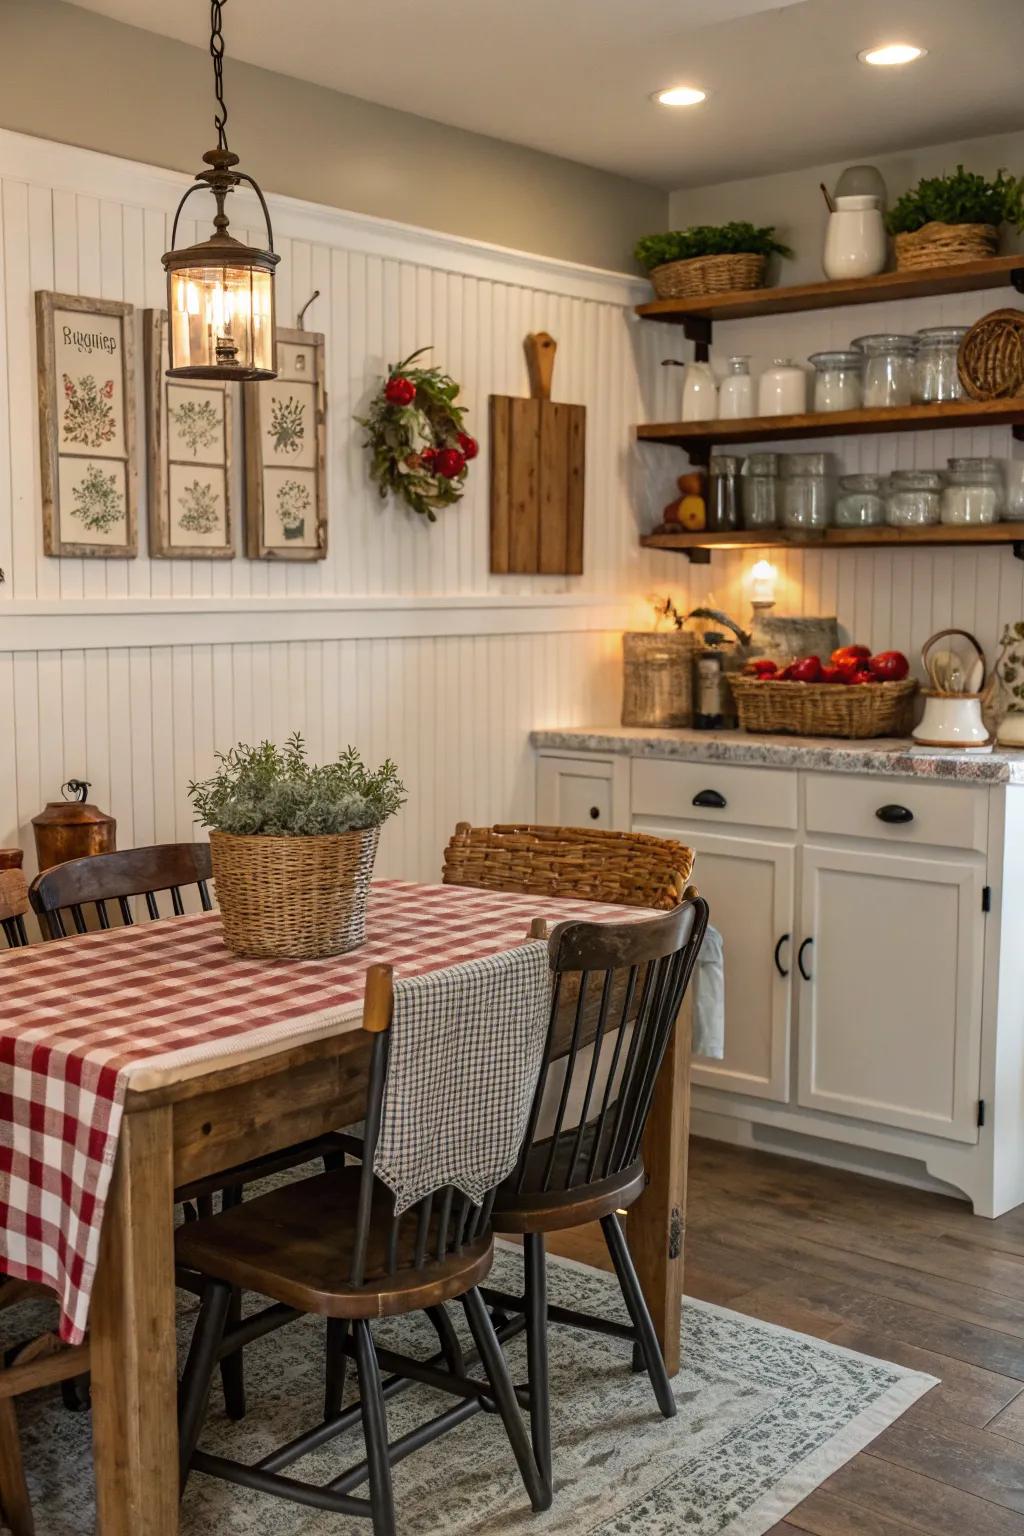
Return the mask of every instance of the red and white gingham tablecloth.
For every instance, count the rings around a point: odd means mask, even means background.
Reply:
[[[350,954],[316,961],[259,961],[238,959],[224,947],[217,913],[187,916],[81,936],[0,954],[0,1272],[51,1286],[61,1299],[61,1337],[74,1344],[85,1334],[104,1206],[117,1149],[125,1093],[132,1079],[155,1069],[184,1069],[305,1035],[359,1024],[366,968],[373,962],[391,962],[400,976],[410,977],[507,949],[525,939],[531,918],[635,919],[649,914],[634,908],[384,880],[371,888],[365,945]]]

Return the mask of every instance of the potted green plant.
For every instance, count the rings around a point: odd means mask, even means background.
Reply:
[[[227,947],[243,957],[311,958],[346,952],[359,946],[364,940],[366,903],[381,825],[405,803],[405,789],[390,758],[374,771],[367,770],[355,748],[348,747],[332,764],[309,765],[303,738],[296,732],[282,748],[265,740],[255,747],[240,744],[216,758],[218,767],[210,779],[187,786],[199,823],[209,830],[213,873]]]
[[[694,226],[688,229],[649,235],[639,240],[635,248],[636,259],[648,272],[659,298],[688,298],[723,292],[758,288],[764,285],[766,260],[771,254],[790,258],[793,252],[776,238],[774,226],[756,227],[748,222],[732,222],[719,226]]]
[[[1024,182],[1001,169],[993,179],[966,170],[959,163],[953,173],[922,179],[899,198],[887,215],[887,225],[894,238],[897,269],[906,270],[927,268],[983,259],[998,252],[1001,226],[1005,222],[1019,229],[1024,225]]]

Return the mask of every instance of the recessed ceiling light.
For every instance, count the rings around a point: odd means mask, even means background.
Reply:
[[[860,61],[873,66],[895,66],[908,64],[926,55],[927,50],[907,43],[893,43],[864,50],[857,55]]]
[[[707,92],[699,88],[686,85],[678,85],[654,93],[653,99],[660,104],[673,107],[686,106],[693,106],[706,100]]]

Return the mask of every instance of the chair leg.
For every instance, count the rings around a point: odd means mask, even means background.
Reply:
[[[454,1375],[464,1375],[466,1371],[466,1364],[461,1344],[446,1308],[443,1304],[436,1307],[428,1308],[426,1314],[437,1334],[447,1369]]]
[[[548,1342],[546,1254],[544,1234],[526,1234],[524,1240],[526,1315],[529,1403],[532,1442],[536,1463],[543,1479],[550,1486],[552,1482],[552,1468]]]
[[[380,1374],[369,1324],[364,1318],[353,1322],[354,1339],[369,1476],[369,1488],[372,1510],[372,1524],[374,1536],[395,1536],[396,1530],[391,1469],[389,1454],[387,1422]]]
[[[14,1536],[34,1536],[35,1529],[29,1496],[24,1474],[16,1410],[12,1399],[2,1399],[0,1403],[0,1507],[6,1522]]]
[[[538,1469],[519,1409],[514,1387],[505,1358],[486,1307],[478,1289],[474,1288],[462,1297],[471,1330],[485,1370],[534,1511],[539,1512],[551,1507],[552,1497],[550,1482]]]
[[[327,1322],[324,1419],[328,1420],[336,1416],[341,1410],[344,1393],[347,1360],[345,1353],[349,1329],[348,1320],[330,1318]]]
[[[243,1352],[240,1350],[219,1362],[226,1415],[236,1423],[245,1417],[246,1407]],[[242,1322],[242,1294],[239,1289],[233,1288],[225,1326],[225,1331],[230,1331]],[[242,1203],[244,1192],[242,1186],[236,1185],[224,1188],[221,1195],[221,1207],[224,1212]]]
[[[232,1297],[232,1287],[220,1282],[208,1282],[201,1304],[200,1310],[179,1389],[179,1463],[180,1487],[184,1489],[193,1455],[204,1420],[216,1362],[217,1352],[223,1337]]]
[[[637,1341],[662,1415],[667,1418],[675,1416],[677,1408],[651,1316],[639,1282],[619,1219],[614,1213],[600,1219],[609,1252],[637,1335]]]

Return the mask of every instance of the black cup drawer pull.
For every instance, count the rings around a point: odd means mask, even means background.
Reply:
[[[797,963],[800,974],[805,981],[810,981],[812,977],[805,967],[804,960],[805,953],[809,947],[813,945],[813,937],[809,937],[804,939],[799,948],[797,958]]]
[[[897,804],[887,804],[878,808],[875,813],[877,818],[885,823],[895,825],[908,824],[914,820],[914,813],[907,807]]]
[[[726,807],[727,802],[725,797],[716,790],[707,789],[699,792],[693,797],[692,803],[693,807],[722,809]]]
[[[595,820],[599,819],[601,814],[599,806],[591,806],[589,813],[590,817]]]

